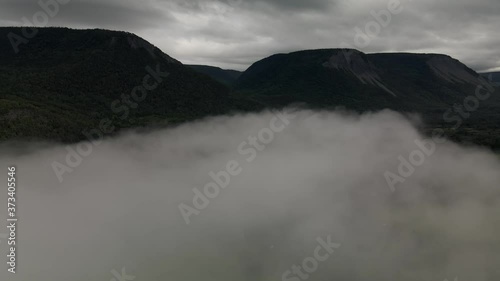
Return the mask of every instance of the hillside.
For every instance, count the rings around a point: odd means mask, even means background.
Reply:
[[[0,119],[4,124],[0,129],[0,139],[23,138],[42,138],[68,142],[84,139],[83,131],[100,127],[101,120],[112,120],[112,124],[116,129],[155,124],[161,125],[181,122],[210,115],[222,114],[240,108],[240,103],[247,107],[248,102],[239,103],[231,98],[229,91],[225,86],[173,59],[154,46],[134,34],[103,30],[76,30],[61,28],[41,28],[36,36],[27,43],[19,45],[19,53],[15,54],[8,40],[0,40]],[[140,101],[136,103],[131,96],[134,88],[142,86],[147,75],[155,77],[145,80],[149,87],[157,85],[154,89],[146,90],[144,96],[141,91],[134,92]],[[0,28],[0,37],[5,39],[10,32],[21,34],[21,28]]]
[[[327,49],[294,52],[287,54],[276,54],[255,63],[236,81],[234,88],[238,94],[247,96],[269,106],[280,106],[291,103],[304,103],[317,108],[328,108],[341,107],[362,112],[370,110],[379,110],[387,108],[402,112],[419,113],[430,126],[428,130],[438,127],[445,129],[449,137],[461,142],[471,142],[500,149],[500,92],[487,80],[457,60],[446,55],[434,54],[409,54],[405,53],[365,54],[355,50]],[[478,108],[469,113],[464,109],[466,100],[475,96],[477,87],[497,91],[484,101],[479,101]],[[463,117],[457,110],[460,105],[465,112]]]
[[[294,102],[302,102],[320,107],[331,106],[341,106],[362,111],[389,108],[400,110],[433,113],[457,103],[462,103],[467,96],[475,93],[476,86],[487,83],[482,77],[458,61],[444,55],[426,54],[365,54],[355,50],[324,49],[303,51],[286,54],[277,54],[257,62],[241,75],[235,85],[235,90],[253,96],[253,98],[275,104]],[[347,59],[343,52],[351,52]]]
[[[186,66],[134,34],[103,30],[76,30],[61,28],[42,28],[37,35],[26,44],[21,44],[19,53],[15,54],[7,39],[0,41],[0,117],[4,124],[0,129],[0,140],[15,139],[45,139],[68,142],[85,139],[89,130],[102,129],[103,125],[110,128],[106,134],[113,134],[124,128],[175,124],[212,115],[276,108],[299,103],[316,108],[330,108],[341,107],[362,112],[387,108],[399,111],[421,113],[430,128],[441,127],[454,139],[500,148],[500,99],[498,92],[480,103],[478,109],[463,118],[459,130],[452,129],[457,113],[444,118],[446,112],[465,102],[466,98],[474,95],[479,84],[494,90],[484,78],[460,62],[446,55],[428,54],[366,54],[353,50],[332,49],[310,50],[271,56],[255,63],[243,73],[206,66]],[[20,28],[0,28],[0,35],[5,39],[10,32],[21,34]]]
[[[493,81],[497,83],[500,83],[500,72],[488,72],[486,73],[481,73],[482,76]]]
[[[222,69],[218,67],[209,66],[205,65],[187,65],[190,67],[201,73],[203,73],[224,84],[228,86],[232,86],[239,77],[241,76],[242,72],[234,70],[230,70]]]

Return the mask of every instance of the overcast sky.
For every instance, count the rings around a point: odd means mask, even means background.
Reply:
[[[356,39],[356,27],[364,30],[368,23],[374,19],[373,14],[388,9],[388,3],[398,0],[139,0],[69,0],[68,4],[60,5],[59,11],[48,21],[48,26],[63,26],[75,28],[100,28],[130,31],[146,39],[160,48],[166,53],[184,63],[195,64],[206,64],[243,70],[256,61],[275,53],[317,48],[333,48],[349,46],[368,53],[377,52],[423,52],[446,53],[460,60],[477,71],[493,69],[500,70],[499,32],[500,28],[500,0],[400,0],[401,13],[393,13],[386,27],[379,24],[380,32],[375,31],[366,43]],[[2,0],[0,7],[0,26],[23,25],[23,16],[33,21],[33,14],[42,9],[36,0]],[[48,3],[55,0],[41,0]]]

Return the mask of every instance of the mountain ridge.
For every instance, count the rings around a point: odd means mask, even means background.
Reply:
[[[403,80],[428,79],[438,83],[440,87],[445,87],[448,92],[459,93],[463,98],[478,85],[486,85],[487,83],[481,76],[463,64],[447,55],[437,54],[422,54],[400,53],[365,54],[357,50],[339,49],[317,49],[272,55],[255,63],[236,81],[235,90],[243,92],[256,92],[265,98],[284,92],[295,92],[299,99],[305,97],[311,89],[315,89],[314,84],[315,80],[321,79],[316,91],[323,91],[322,97],[331,95],[342,96],[344,91],[351,91],[365,93],[371,93],[385,101],[380,107],[390,106],[393,99],[388,98],[380,92],[387,92],[394,98],[406,91],[407,83],[395,83],[398,79]],[[461,90],[454,86],[458,82],[466,82],[468,89]],[[430,101],[425,105],[430,107],[434,103],[442,101]],[[419,97],[412,97],[412,104],[418,101]],[[304,98],[304,102],[315,102],[310,99]],[[409,73],[412,68],[420,73]],[[435,91],[427,94],[440,94]],[[421,91],[415,84],[414,89]],[[450,70],[449,64],[455,64]],[[357,79],[362,85],[356,83]],[[356,107],[354,103],[349,105]],[[445,59],[445,63],[440,62]],[[406,73],[401,73],[402,69]],[[343,87],[348,85],[352,87]]]
[[[219,67],[212,66],[206,65],[186,65],[192,68],[201,73],[203,73],[218,81],[227,86],[231,87],[243,72],[241,71],[234,70],[230,69],[223,69]]]
[[[227,87],[205,75],[197,72],[169,56],[153,45],[132,33],[97,29],[91,30],[76,30],[64,28],[39,28],[39,33],[27,43],[19,46],[19,52],[14,55],[8,40],[0,40],[0,90],[0,119],[9,121],[0,131],[0,139],[23,138],[38,138],[69,142],[77,141],[85,138],[83,131],[98,128],[102,120],[113,120],[117,130],[142,126],[172,124],[213,115],[225,114],[233,110],[240,110],[240,106],[234,103]],[[146,92],[146,100],[139,102],[130,99],[133,90],[142,85],[147,76],[156,71],[170,73],[155,89]],[[9,32],[21,33],[21,28],[0,28],[0,38],[6,38]]]
[[[232,80],[226,80],[228,72],[217,67],[184,65],[145,40],[131,33],[98,29],[78,30],[63,28],[40,28],[38,35],[22,46],[18,55],[6,54],[10,48],[7,40],[0,41],[0,60],[4,62],[0,67],[0,118],[8,123],[0,129],[0,139],[35,138],[72,142],[87,138],[82,132],[98,127],[102,120],[112,120],[117,132],[122,129],[141,127],[173,125],[207,116],[281,108],[295,103],[318,109],[331,109],[339,107],[362,112],[389,108],[401,112],[421,113],[427,123],[437,127],[450,126],[443,118],[446,111],[473,95],[479,86],[489,87],[488,81],[459,61],[443,54],[384,53],[369,54],[349,49],[328,49],[304,50],[288,53],[275,54],[256,62],[242,73],[229,71]],[[488,101],[481,104],[481,109],[463,122],[466,126],[490,128],[497,130],[500,118],[498,96],[496,92]],[[169,72],[169,77],[137,105],[126,99],[138,85],[142,85],[144,76],[156,71]],[[10,31],[20,32],[22,28],[0,28],[0,37],[5,38]],[[499,139],[485,136],[487,146]],[[115,112],[125,106],[126,112]]]

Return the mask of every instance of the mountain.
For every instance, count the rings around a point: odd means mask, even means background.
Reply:
[[[38,28],[38,32],[32,39],[22,38],[23,28],[0,28],[0,38],[16,39],[19,44],[17,54],[8,40],[0,40],[0,117],[3,124],[0,128],[0,140],[21,139],[42,139],[71,142],[87,139],[91,132],[110,136],[122,129],[175,124],[208,116],[283,107],[292,104],[300,104],[319,109],[341,107],[362,112],[387,108],[403,112],[420,112],[431,128],[439,127],[446,129],[448,135],[456,139],[500,148],[500,99],[498,91],[485,100],[478,101],[478,107],[457,117],[456,107],[472,101],[478,87],[495,90],[487,80],[457,60],[445,55],[433,54],[365,54],[356,50],[340,49],[309,50],[271,56],[255,63],[243,73],[206,66],[185,66],[143,39],[131,33],[103,30],[75,30],[64,28]],[[453,128],[458,117],[461,128]]]
[[[487,85],[487,81],[478,74],[460,62],[446,55],[430,54],[407,54],[403,53],[385,54],[365,54],[356,50],[338,49],[323,49],[321,50],[309,50],[271,56],[255,63],[237,79],[234,87],[235,91],[249,95],[254,99],[273,105],[279,105],[294,102],[301,102],[318,107],[341,106],[361,111],[389,108],[401,111],[413,111],[436,115],[456,103],[462,103],[467,96],[474,94],[478,85]]]
[[[330,108],[341,107],[362,112],[387,108],[402,112],[419,113],[426,123],[428,133],[436,128],[444,129],[447,136],[457,141],[478,144],[500,149],[500,92],[492,83],[459,61],[446,55],[434,54],[415,54],[401,53],[367,54],[354,50],[344,49],[321,49],[295,52],[287,54],[277,54],[256,62],[242,74],[233,86],[236,93],[248,97],[269,107],[277,107],[292,103],[302,103],[317,108]],[[490,96],[482,101],[475,96],[478,89],[485,95],[491,91]]]
[[[201,73],[205,74],[218,81],[228,86],[232,86],[237,79],[241,76],[242,72],[234,70],[227,70],[217,67],[202,65],[187,65],[190,67]]]
[[[482,76],[487,79],[490,79],[495,82],[498,83],[500,82],[500,72],[487,72],[485,73],[481,73]]]
[[[3,124],[0,130],[0,139],[25,138],[38,138],[69,142],[85,139],[83,132],[102,127],[103,122],[116,129],[112,133],[122,128],[138,127],[153,124],[162,125],[176,123],[212,115],[222,114],[248,106],[251,102],[240,102],[232,97],[227,87],[205,75],[200,73],[172,58],[145,40],[131,33],[102,30],[76,30],[64,28],[40,28],[34,37],[19,45],[19,52],[15,53],[13,47],[8,40],[0,40],[0,118]],[[0,38],[12,38],[23,35],[21,28],[0,28]]]

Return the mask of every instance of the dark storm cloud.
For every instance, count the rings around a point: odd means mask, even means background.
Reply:
[[[274,53],[306,49],[343,47],[347,45],[365,52],[420,52],[447,53],[479,71],[500,67],[500,55],[498,51],[498,31],[500,27],[500,0],[444,0],[440,1],[422,0],[417,1],[399,0],[401,13],[391,14],[391,20],[370,38],[369,43],[364,45],[356,44],[357,28],[363,31],[368,23],[375,20],[373,14],[387,11],[389,4],[397,0],[360,0],[356,1],[340,0],[157,0],[132,1],[104,0],[100,1],[84,0],[71,0],[48,25],[60,25],[79,28],[100,27],[134,32],[155,44],[168,54],[186,63],[201,63],[243,69],[253,62]],[[18,0],[9,0],[2,4],[0,11],[0,25],[22,24],[21,17],[29,17],[39,9],[36,1]]]

